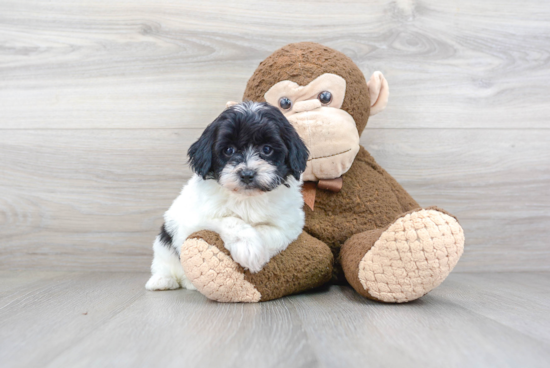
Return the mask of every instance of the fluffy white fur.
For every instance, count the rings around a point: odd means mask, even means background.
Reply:
[[[288,187],[281,185],[269,192],[259,192],[255,195],[243,194],[227,189],[214,180],[205,180],[195,174],[190,180],[164,216],[166,231],[172,235],[172,248],[162,243],[158,235],[153,245],[154,257],[151,268],[152,275],[145,287],[150,290],[163,290],[180,288],[195,289],[186,277],[179,260],[180,248],[188,236],[199,230],[211,230],[219,233],[234,260],[252,272],[258,272],[274,256],[283,250],[300,235],[304,224],[303,199],[300,191],[301,183],[289,175],[287,181]]]

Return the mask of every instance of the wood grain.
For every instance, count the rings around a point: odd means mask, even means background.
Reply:
[[[216,116],[227,100],[240,100],[247,80],[261,60],[283,44],[307,40],[323,43],[349,54],[367,75],[378,69],[384,72],[391,86],[390,104],[384,116],[371,121],[373,127],[547,128],[550,109],[545,95],[549,82],[550,7],[536,0],[491,2],[445,0],[428,2],[382,0],[365,2],[271,1],[259,3],[251,0],[227,3],[221,0],[195,2],[155,1],[110,2],[106,1],[33,1],[3,0],[0,4],[0,41],[3,46],[0,58],[0,126],[11,129],[32,128],[159,128],[202,127]]]
[[[550,345],[550,334],[548,334],[548,326],[550,322],[550,300],[547,296],[550,292],[550,273],[520,274],[491,273],[482,275],[472,274],[462,274],[459,279],[452,279],[446,282],[446,287],[436,293],[436,294],[462,307],[514,329],[519,331],[523,334],[544,342]],[[513,314],[528,317],[524,318],[515,318]]]
[[[72,367],[105,366],[112,362],[129,367],[150,367],[154,366],[173,367],[214,367],[218,366],[231,367],[306,367],[317,366],[318,362],[294,310],[284,299],[265,304],[220,304],[209,301],[197,292],[179,290],[171,293],[156,293],[144,291],[143,296],[118,318],[114,318],[84,340],[50,363],[49,367],[68,366]],[[91,346],[90,341],[97,342]],[[153,350],[152,354],[144,353]]]
[[[137,297],[143,294],[143,284],[146,280],[146,274],[137,276],[131,273],[119,274],[98,274],[82,273],[74,274],[59,273],[56,278],[47,273],[44,278],[19,287],[0,299],[0,332],[1,360],[3,366],[20,367],[43,366],[67,349],[82,339],[135,301]]]
[[[548,360],[548,345],[500,322],[500,319],[513,320],[519,325],[523,319],[527,319],[529,324],[539,323],[543,326],[548,326],[548,317],[538,321],[531,313],[514,311],[508,307],[511,298],[504,297],[507,287],[505,283],[499,283],[500,318],[490,318],[477,313],[477,305],[486,303],[483,297],[479,301],[463,298],[461,304],[456,304],[440,294],[452,295],[462,290],[468,290],[469,284],[463,281],[464,274],[453,273],[449,277],[454,283],[445,283],[423,298],[405,305],[381,304],[364,299],[349,287],[331,288],[330,293],[291,299],[298,312],[309,341],[320,360],[330,367],[362,367],[366,365],[377,367],[401,367],[405,366],[422,367],[476,367],[499,366],[507,367],[544,366]],[[528,289],[523,289],[522,297],[514,299],[514,303],[529,302]],[[475,274],[472,278],[482,289],[486,286],[483,282],[484,274]],[[530,355],[528,363],[524,354]],[[509,273],[506,280],[513,278]]]
[[[149,268],[152,240],[162,221],[162,216],[190,174],[184,160],[188,146],[219,113],[227,100],[240,100],[247,80],[261,60],[279,47],[290,42],[309,40],[323,43],[349,54],[367,76],[375,70],[383,71],[391,86],[390,104],[384,112],[372,118],[362,140],[371,153],[423,205],[438,205],[458,215],[467,235],[466,252],[456,271],[495,271],[550,270],[550,144],[550,108],[546,91],[550,81],[550,5],[533,0],[492,2],[456,1],[307,1],[227,2],[219,0],[192,1],[34,1],[0,0],[0,268],[7,269],[138,271]]]
[[[0,293],[0,359],[3,367],[152,367],[317,367],[483,367],[546,367],[550,357],[550,273],[505,273],[451,274],[443,284],[427,296],[411,303],[399,305],[383,304],[364,299],[347,286],[332,286],[316,291],[259,304],[223,304],[210,301],[195,291],[179,290],[149,293],[143,286],[147,278],[147,273],[72,273],[34,272],[34,282],[26,272],[0,272],[0,277],[19,281],[20,286],[7,295]]]
[[[4,268],[36,268],[40,269],[138,271],[148,269],[152,254],[151,244],[162,222],[162,215],[191,174],[184,161],[186,149],[202,130],[56,130],[5,131],[0,140],[0,156],[5,157],[0,164],[0,189],[4,194],[0,201],[1,230],[3,239],[0,249],[0,266]],[[548,248],[550,209],[549,181],[550,176],[550,132],[546,130],[506,130],[376,129],[368,128],[363,135],[363,143],[379,162],[424,206],[439,205],[458,216],[465,230],[467,241],[465,253],[456,271],[497,271],[550,270],[550,252]]]

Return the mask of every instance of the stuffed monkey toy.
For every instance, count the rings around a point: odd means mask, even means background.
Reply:
[[[287,249],[276,256],[258,273],[252,274],[232,260],[219,235],[211,231],[200,231],[191,235],[182,245],[181,260],[186,276],[200,292],[210,299],[223,302],[254,302],[270,300],[316,287],[330,281],[347,281],[358,293],[367,298],[383,302],[400,303],[414,300],[424,295],[442,283],[456,265],[463,252],[464,240],[463,230],[454,216],[436,207],[423,208],[381,167],[360,143],[360,137],[370,116],[382,111],[387,103],[389,92],[387,81],[380,72],[375,72],[367,83],[359,68],[344,54],[319,44],[306,42],[288,45],[276,51],[261,63],[247,84],[243,99],[269,103],[279,108],[295,128],[309,149],[310,155],[303,177],[304,209],[307,221],[303,232]]]

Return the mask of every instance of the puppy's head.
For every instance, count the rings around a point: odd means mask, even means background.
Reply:
[[[227,108],[216,120],[207,127],[201,136],[190,148],[188,152],[190,167],[204,179],[212,179],[217,180],[219,184],[232,191],[249,195],[270,191],[282,184],[290,177],[299,180],[301,173],[305,170],[309,153],[305,145],[294,129],[279,109],[266,103],[244,102]]]

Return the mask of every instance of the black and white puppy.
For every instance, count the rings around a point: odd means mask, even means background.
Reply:
[[[145,287],[150,290],[163,290],[181,288],[195,289],[185,276],[179,258],[180,248],[188,236],[199,230],[212,230],[220,235],[235,261],[252,272],[258,272],[274,256],[283,250],[300,235],[304,224],[303,199],[300,191],[301,183],[301,173],[306,169],[308,150],[297,133],[279,109],[265,103],[244,102],[228,108],[212,123],[205,130],[200,138],[190,148],[188,152],[190,165],[195,174],[184,187],[181,193],[164,216],[165,222],[153,245],[154,257],[151,268],[152,275]]]

